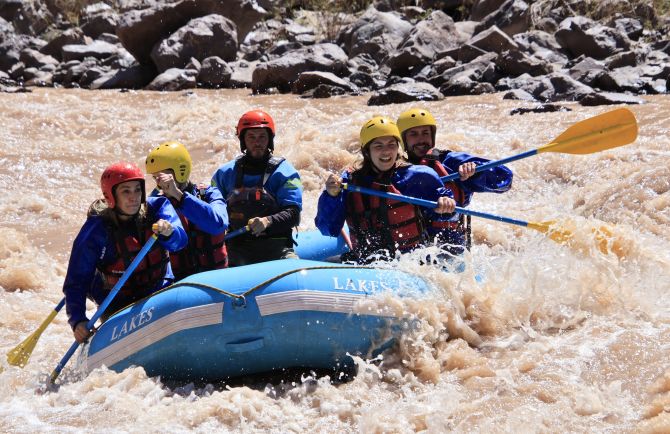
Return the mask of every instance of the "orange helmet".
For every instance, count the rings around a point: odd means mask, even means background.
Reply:
[[[268,149],[272,152],[274,148],[275,124],[271,116],[262,110],[253,110],[245,113],[242,116],[239,120],[236,129],[236,133],[240,142],[240,147],[242,152],[246,151],[246,146],[244,138],[244,131],[248,129],[257,128],[264,128],[268,129],[269,139]]]
[[[101,187],[103,195],[109,208],[114,208],[116,203],[114,196],[115,187],[120,184],[127,181],[138,180],[140,183],[142,190],[142,203],[144,203],[146,199],[145,192],[145,181],[143,172],[138,167],[132,163],[124,162],[118,162],[106,168],[101,177]]]

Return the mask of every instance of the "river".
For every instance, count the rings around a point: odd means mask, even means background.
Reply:
[[[367,107],[367,96],[304,100],[292,95],[250,96],[248,90],[174,92],[170,93],[34,89],[32,93],[0,94],[0,354],[0,431],[5,433],[80,432],[276,432],[372,433],[445,432],[670,432],[670,96],[648,96],[644,105],[629,107],[639,120],[639,137],[634,144],[588,155],[545,153],[509,164],[515,174],[513,189],[503,195],[477,194],[469,208],[534,222],[553,221],[575,233],[575,242],[568,246],[556,243],[537,231],[474,218],[474,247],[467,259],[470,271],[452,276],[404,257],[395,267],[423,275],[438,289],[433,300],[405,301],[399,308],[421,319],[418,329],[404,337],[382,363],[360,360],[358,375],[349,382],[334,385],[322,376],[274,387],[167,385],[136,367],[118,374],[102,368],[83,378],[67,366],[57,392],[37,393],[74,338],[62,312],[43,334],[25,368],[9,366],[3,356],[37,328],[59,300],[71,244],[85,218],[88,205],[100,196],[99,177],[105,166],[118,160],[130,160],[143,167],[146,153],[160,141],[182,140],[194,158],[193,180],[207,182],[217,167],[240,152],[234,132],[238,117],[247,110],[261,107],[273,116],[277,126],[276,153],[289,159],[301,174],[305,190],[301,230],[313,229],[317,198],[329,171],[338,171],[354,162],[360,125],[375,114],[395,117],[413,104]],[[496,159],[544,146],[574,123],[614,108],[563,104],[573,110],[510,116],[512,109],[532,105],[491,95],[450,98],[425,105],[439,121],[437,137],[439,146]],[[616,253],[603,253],[596,246],[592,229],[605,228]]]

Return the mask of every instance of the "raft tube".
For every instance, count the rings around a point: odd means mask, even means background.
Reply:
[[[343,369],[352,366],[353,361],[349,355],[372,357],[388,346],[399,331],[407,326],[407,318],[396,318],[396,312],[387,308],[375,294],[387,292],[396,297],[419,297],[429,291],[427,281],[402,271],[370,268],[296,259],[287,259],[196,274],[177,283],[112,315],[83,348],[78,367],[87,372],[104,365],[117,372],[132,366],[142,366],[148,375],[168,379],[190,381],[216,381],[286,368]]]

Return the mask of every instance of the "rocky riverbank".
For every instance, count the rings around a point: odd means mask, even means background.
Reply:
[[[642,103],[641,94],[667,94],[670,87],[670,18],[654,2],[618,0],[594,1],[536,0],[421,1],[422,6],[403,6],[393,1],[377,1],[358,13],[299,9],[296,1],[212,0],[113,0],[75,8],[73,2],[53,0],[26,1],[4,0],[0,2],[0,89],[6,92],[29,91],[31,86],[57,86],[96,89],[141,89],[171,92],[194,88],[249,88],[255,93],[292,93],[315,98],[370,92],[369,106],[418,100],[435,101],[448,96],[503,92],[505,98],[544,102],[577,101],[584,105]]]

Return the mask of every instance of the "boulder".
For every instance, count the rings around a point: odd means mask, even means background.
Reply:
[[[234,61],[237,53],[237,34],[235,24],[228,19],[220,15],[209,15],[194,19],[155,46],[151,53],[151,57],[158,70],[162,72],[172,68],[183,68],[192,57],[201,60],[214,56],[220,57],[225,61]]]

